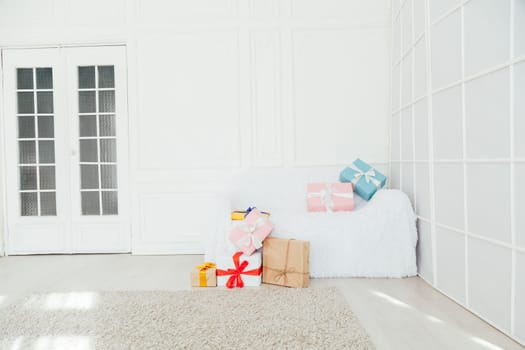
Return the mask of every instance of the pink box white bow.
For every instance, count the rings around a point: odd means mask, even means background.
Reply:
[[[241,251],[246,255],[250,256],[253,252],[262,247],[262,241],[273,231],[273,224],[269,221],[267,216],[263,214],[258,210],[254,208],[241,223],[234,227],[229,236],[230,241]]]
[[[314,212],[325,211],[331,212],[338,211],[349,211],[353,210],[355,206],[353,192],[353,183],[311,183],[307,185],[307,203],[308,211]]]

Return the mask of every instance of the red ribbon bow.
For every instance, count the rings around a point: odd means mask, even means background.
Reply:
[[[217,269],[216,272],[217,276],[226,276],[231,275],[226,283],[226,287],[231,288],[237,287],[242,289],[244,286],[244,282],[242,279],[241,275],[259,276],[262,272],[262,267],[246,271],[243,270],[250,264],[245,260],[240,264],[240,256],[244,253],[240,252],[236,252],[232,257],[235,267],[235,269],[230,268],[226,270]]]

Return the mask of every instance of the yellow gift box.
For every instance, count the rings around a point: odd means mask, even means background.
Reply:
[[[247,213],[247,211],[233,211],[231,214],[231,220],[236,221],[244,220]],[[271,214],[268,212],[260,212],[267,217],[269,217]]]
[[[216,264],[210,262],[206,262],[202,264],[195,266],[191,273],[191,287],[217,287],[216,268]]]

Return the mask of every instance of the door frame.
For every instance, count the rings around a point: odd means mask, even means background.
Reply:
[[[5,103],[3,98],[0,98],[0,140],[1,138],[0,147],[0,218],[0,256],[5,256],[7,251],[7,197],[6,193],[7,187],[5,177],[5,168],[6,170],[5,161],[5,138],[4,107]],[[0,47],[0,96],[4,96],[4,84],[3,61],[3,49]]]
[[[55,49],[66,48],[85,48],[108,47],[123,47],[125,52],[126,72],[125,78],[126,86],[125,94],[127,115],[125,128],[127,131],[127,144],[128,148],[127,155],[124,166],[122,167],[124,171],[128,172],[127,191],[127,196],[128,201],[124,203],[119,203],[119,207],[125,206],[128,218],[129,232],[130,236],[129,240],[130,244],[129,251],[132,252],[133,232],[131,225],[131,212],[132,184],[131,180],[132,176],[130,169],[131,157],[129,145],[131,133],[130,132],[130,121],[129,96],[130,86],[128,50],[128,46],[126,42],[122,41],[117,42],[99,43],[75,43],[65,44],[55,43],[39,45],[18,45],[0,46],[0,149],[0,256],[8,256],[9,246],[9,217],[7,208],[8,204],[6,172],[7,170],[7,163],[6,150],[7,152],[5,121],[6,115],[4,97],[5,90],[4,83],[4,56],[5,50],[17,50],[53,48]]]

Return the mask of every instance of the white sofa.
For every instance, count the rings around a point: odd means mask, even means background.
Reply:
[[[306,183],[311,182],[336,182],[339,170],[334,168],[293,169],[260,169],[247,171],[235,176],[227,193],[231,209],[241,209],[255,205],[260,209],[272,212],[271,219],[275,226],[272,236],[310,241],[310,272],[312,277],[399,277],[412,276],[417,273],[416,260],[416,247],[417,241],[416,218],[408,198],[402,191],[381,189],[368,203],[356,195],[356,209],[351,212],[321,213],[311,213],[306,210]],[[215,255],[233,249],[227,239],[230,223],[225,222],[223,227],[219,225],[215,237],[210,237],[205,259],[214,259]],[[221,216],[227,216],[225,209]]]

